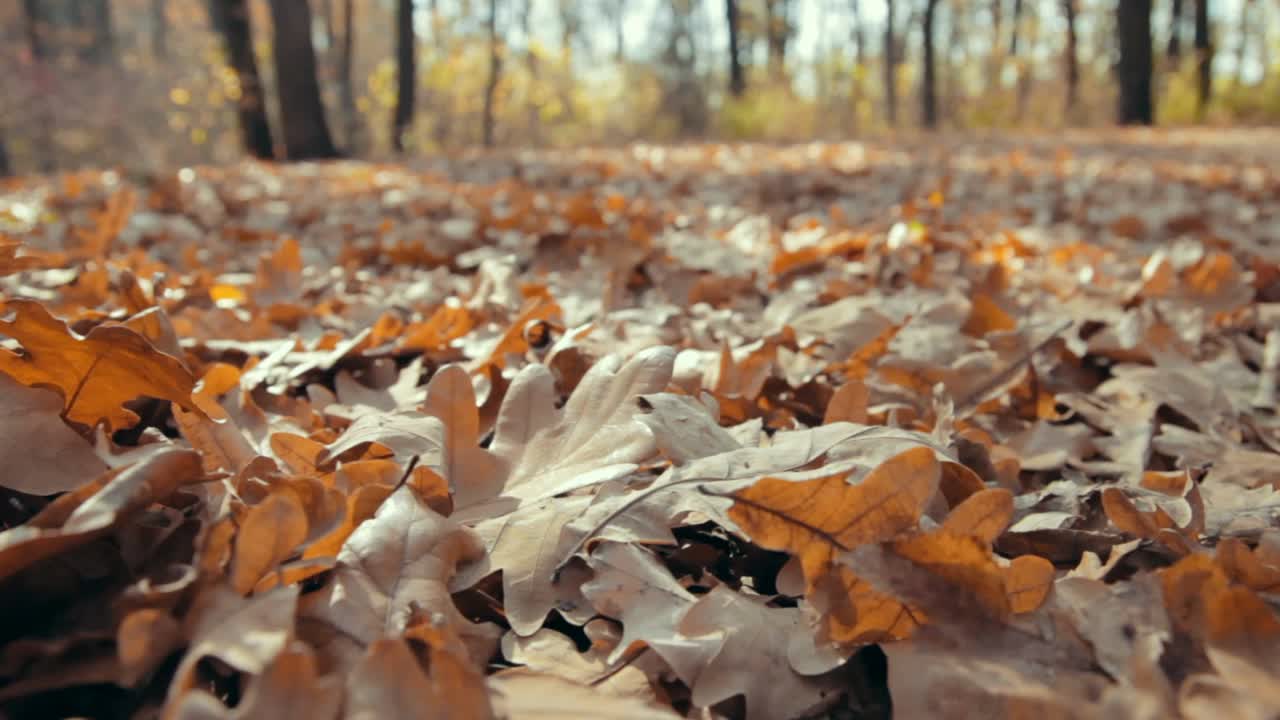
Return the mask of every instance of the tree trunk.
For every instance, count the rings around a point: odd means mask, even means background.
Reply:
[[[482,139],[485,147],[493,147],[495,139],[495,108],[496,92],[500,77],[501,67],[501,56],[499,50],[497,31],[497,0],[489,0],[488,15],[486,20],[489,48],[489,54],[488,75],[485,88],[482,124]]]
[[[81,57],[93,63],[104,64],[114,59],[114,35],[110,0],[78,0],[75,9],[78,13],[86,8],[89,12],[81,18],[81,25],[92,36],[92,41],[84,49]]]
[[[240,93],[237,103],[237,111],[242,140],[245,150],[257,158],[267,160],[273,158],[273,147],[256,60],[253,53],[248,0],[210,0],[210,13],[214,26],[223,38],[229,62],[237,77]]]
[[[765,33],[767,47],[768,63],[771,74],[776,78],[781,78],[785,76],[785,66],[787,46],[790,33],[789,0],[765,0]]]
[[[296,0],[271,0],[270,7],[274,30],[274,56],[286,159],[291,160],[321,159],[337,157],[338,153],[332,141],[325,118],[317,76],[316,60],[311,38],[311,14],[308,2]]]
[[[865,63],[866,53],[864,29],[860,11],[861,9],[859,0],[851,0],[852,28],[852,40],[854,45],[855,59],[855,66],[860,67]]]
[[[896,76],[897,54],[894,31],[894,16],[896,4],[894,0],[885,0],[886,8],[886,15],[883,42],[883,68],[884,74],[886,115],[888,123],[891,127],[895,125],[897,120],[897,97]]]
[[[403,152],[403,135],[412,124],[415,106],[416,66],[416,46],[413,25],[414,0],[397,0],[396,32],[397,41],[396,50],[397,88],[397,99],[394,111],[391,136],[393,148],[397,153]]]
[[[336,73],[339,87],[339,101],[342,112],[346,141],[346,152],[350,155],[358,154],[360,149],[360,135],[359,116],[356,106],[352,76],[352,71],[354,52],[354,21],[353,0],[343,0],[343,31],[339,49]]]
[[[1211,95],[1212,69],[1212,62],[1214,51],[1211,40],[1209,17],[1209,0],[1195,0],[1194,44],[1197,62],[1198,96],[1197,113],[1202,121],[1207,111]]]
[[[42,90],[50,84],[51,79],[49,63],[50,49],[45,37],[44,19],[39,11],[38,0],[24,0],[23,6],[26,37],[33,62],[32,73],[36,86]],[[53,136],[56,125],[56,120],[52,103],[41,92],[41,96],[34,99],[35,109],[35,131],[39,136],[36,143],[38,147],[39,169],[43,172],[53,172],[57,166]]]
[[[923,77],[921,90],[923,125],[929,129],[936,129],[938,124],[937,109],[935,49],[934,45],[934,23],[936,12],[937,0],[927,0],[922,20],[923,44]]]
[[[151,0],[150,27],[152,57],[159,59],[167,58],[167,37],[166,0]]]
[[[1238,35],[1239,39],[1236,51],[1236,60],[1234,70],[1233,85],[1238,86],[1243,84],[1244,77],[1243,71],[1249,47],[1251,18],[1251,9],[1255,7],[1253,0],[1244,0],[1240,8]]]
[[[989,55],[987,59],[986,90],[989,91],[1000,83],[1003,65],[1002,44],[1000,40],[1002,36],[1004,15],[1003,10],[1003,0],[991,0],[989,7],[992,31]]]
[[[1117,0],[1117,19],[1116,26],[1119,55],[1116,71],[1119,87],[1119,95],[1117,119],[1121,125],[1151,125],[1154,119],[1152,85],[1153,63],[1152,53],[1153,49],[1151,30],[1151,0]]]
[[[1181,58],[1181,47],[1184,0],[1172,0],[1171,7],[1169,34],[1166,54],[1169,60],[1175,63]]]
[[[2,129],[0,129],[0,177],[7,177],[12,174],[12,170]]]
[[[1020,35],[1024,5],[1023,0],[1014,0],[1009,54],[1013,57],[1017,58],[1019,51],[1019,45]]]
[[[745,76],[739,53],[739,10],[737,0],[726,0],[726,15],[729,43],[730,81],[729,85],[730,91],[735,97],[739,97],[744,93],[746,85]]]
[[[1061,0],[1066,23],[1066,44],[1064,52],[1064,59],[1066,79],[1066,95],[1064,116],[1070,119],[1078,104],[1079,80],[1077,14],[1077,0]]]

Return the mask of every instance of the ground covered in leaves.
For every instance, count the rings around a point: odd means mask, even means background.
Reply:
[[[1280,432],[1276,384],[1280,355],[1280,146],[1274,133],[1236,135],[1095,135],[773,147],[723,146],[461,156],[401,167],[353,163],[184,169],[144,179],[99,172],[8,181],[0,195],[0,394],[0,712],[9,717],[280,718],[1045,718],[1274,718],[1280,711]]]

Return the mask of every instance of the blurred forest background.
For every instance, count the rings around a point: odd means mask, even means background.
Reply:
[[[343,156],[378,158],[479,146],[551,147],[636,141],[840,139],[918,128],[965,130],[1084,127],[1129,124],[1259,125],[1280,123],[1280,0],[5,0],[0,15],[0,173],[53,172],[90,165],[144,171],[181,165],[232,161],[247,154],[280,160]]]

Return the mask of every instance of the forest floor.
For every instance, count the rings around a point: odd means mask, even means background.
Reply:
[[[397,166],[351,162],[180,169],[142,181],[99,171],[0,183],[0,394],[0,717],[665,718],[1264,718],[1280,714],[1280,398],[1280,132],[1188,132],[1038,134],[788,146],[719,145],[459,154]]]

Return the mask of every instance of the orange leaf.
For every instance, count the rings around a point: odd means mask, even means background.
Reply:
[[[50,385],[62,391],[64,402],[63,415],[69,420],[91,426],[103,420],[111,431],[135,425],[139,418],[122,404],[141,396],[171,400],[185,409],[199,413],[191,397],[194,379],[180,361],[159,351],[139,333],[122,326],[97,326],[85,336],[79,336],[37,303],[25,300],[12,300],[7,305],[15,314],[13,321],[0,321],[0,331],[19,341],[25,350],[25,356],[0,349],[0,369],[27,385]]]

